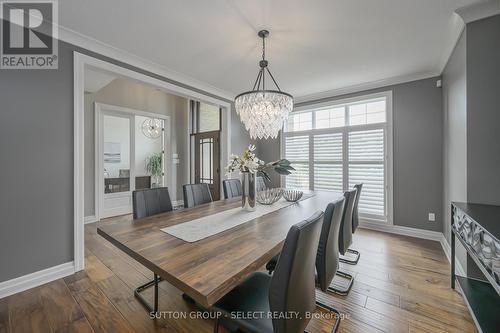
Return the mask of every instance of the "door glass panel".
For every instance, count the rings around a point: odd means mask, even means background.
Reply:
[[[194,161],[193,165],[194,169],[194,179],[195,183],[207,183],[211,192],[213,200],[219,200],[220,196],[220,157],[219,136],[219,132],[214,131],[212,132],[195,134],[193,142],[194,150]]]
[[[164,181],[167,170],[164,169],[165,164],[164,151],[164,138],[163,131],[152,131],[157,135],[152,135],[147,129],[146,124],[152,124],[165,128],[164,120],[158,119],[151,123],[151,117],[135,116],[135,189],[143,189],[164,186]]]
[[[213,184],[214,181],[213,176],[213,138],[206,138],[200,140],[200,165],[201,163],[200,182],[202,183]]]
[[[103,136],[104,186],[104,193],[126,192],[130,190],[130,119],[128,118],[107,115],[103,115]]]

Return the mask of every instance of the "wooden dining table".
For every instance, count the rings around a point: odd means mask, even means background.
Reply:
[[[317,211],[324,211],[328,203],[343,197],[341,192],[312,192],[313,196],[209,237],[195,242],[186,242],[160,230],[161,229],[241,206],[241,198],[216,201],[191,208],[177,210],[134,221],[131,215],[103,220],[97,224],[97,232],[106,239],[157,275],[183,292],[202,306],[209,307],[243,281],[252,273],[260,269],[272,258],[280,253],[287,234],[291,226],[311,216]]]

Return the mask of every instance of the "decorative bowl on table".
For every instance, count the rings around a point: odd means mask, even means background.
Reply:
[[[287,201],[291,202],[295,202],[297,201],[303,196],[303,192],[298,190],[288,189],[287,189],[283,191],[283,196]]]
[[[283,193],[283,189],[281,188],[272,188],[263,191],[257,192],[256,199],[258,203],[265,205],[270,205],[276,202],[282,197]]]

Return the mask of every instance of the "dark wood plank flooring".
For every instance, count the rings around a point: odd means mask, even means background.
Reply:
[[[76,274],[0,300],[0,333],[37,332],[103,332],[114,333],[121,332],[212,332],[213,323],[210,319],[196,318],[177,318],[172,311],[182,311],[196,315],[196,308],[184,301],[180,291],[165,282],[160,282],[160,310],[165,311],[165,318],[153,320],[133,295],[133,288],[152,279],[152,273],[96,234],[95,223],[85,226],[86,270]],[[449,264],[438,242],[358,229],[353,247],[361,251],[361,258],[357,266],[342,264],[340,269],[355,276],[355,282],[351,293],[344,297],[318,292],[318,298],[336,308],[347,317],[341,321],[339,332],[477,332],[460,294],[449,287]],[[332,321],[325,310],[317,309],[317,317],[311,321],[308,328],[310,332],[331,332]],[[338,279],[335,284],[344,285],[345,281]],[[146,291],[146,297],[152,297],[152,291]]]

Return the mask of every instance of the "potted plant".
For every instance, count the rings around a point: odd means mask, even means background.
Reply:
[[[242,208],[251,211],[255,210],[255,206],[256,202],[255,198],[256,192],[256,176],[259,175],[270,181],[268,173],[269,170],[273,170],[281,175],[289,175],[294,169],[289,161],[285,159],[282,159],[267,163],[257,158],[254,152],[256,148],[254,145],[250,145],[241,156],[233,154],[231,155],[230,160],[226,168],[226,174],[227,174],[237,171],[241,174],[242,190]]]
[[[161,186],[160,181],[160,180],[163,175],[163,171],[162,164],[163,154],[161,153],[155,153],[151,155],[146,159],[146,171],[153,177],[154,181],[151,185],[152,188]]]

